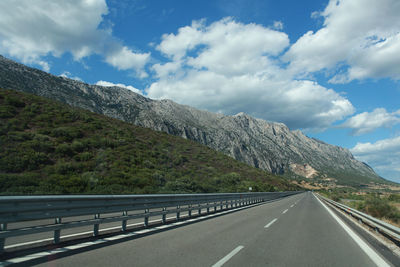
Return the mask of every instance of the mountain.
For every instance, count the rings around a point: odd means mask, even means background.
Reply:
[[[263,169],[276,174],[283,174],[289,177],[301,179],[308,176],[313,182],[354,185],[367,184],[371,182],[385,182],[366,164],[355,159],[348,149],[330,145],[316,139],[309,138],[300,131],[290,131],[288,127],[281,123],[274,123],[255,118],[243,113],[232,116],[227,116],[200,110],[187,106],[178,104],[170,100],[153,100],[123,88],[91,85],[78,81],[52,75],[26,66],[0,56],[0,87],[27,92],[57,100],[68,104],[129,122],[138,125],[193,140],[255,167]]]
[[[248,165],[198,143],[168,134],[137,126],[118,120],[77,108],[52,100],[26,93],[1,89],[0,94],[0,194],[101,194],[148,193],[239,192],[247,191],[250,186],[256,191],[295,190],[299,188],[284,179]]]

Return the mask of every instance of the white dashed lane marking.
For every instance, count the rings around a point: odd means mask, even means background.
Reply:
[[[276,218],[271,221],[271,222],[264,226],[264,228],[268,228],[270,226],[276,221],[277,221],[277,218]]]

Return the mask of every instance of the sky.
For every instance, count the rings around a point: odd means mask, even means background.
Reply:
[[[169,99],[201,109],[231,115],[241,112],[266,120],[285,123],[291,130],[301,129],[306,135],[331,144],[348,148],[356,158],[369,164],[380,176],[400,183],[400,18],[400,0],[324,0],[282,1],[265,0],[83,0],[0,0],[0,54],[24,64],[58,75],[98,85],[124,87],[153,99]]]

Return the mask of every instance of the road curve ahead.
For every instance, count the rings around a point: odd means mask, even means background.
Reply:
[[[368,252],[349,234],[312,193],[308,192],[236,212],[135,239],[103,247],[42,263],[41,266],[189,266],[331,266],[382,266],[386,264],[374,250]]]

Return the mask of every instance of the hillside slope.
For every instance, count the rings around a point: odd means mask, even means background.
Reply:
[[[309,166],[316,171],[312,181],[352,185],[367,184],[371,182],[387,182],[381,178],[367,165],[355,159],[348,150],[337,146],[330,145],[318,140],[306,137],[301,131],[290,131],[284,124],[268,122],[260,119],[256,119],[242,113],[232,116],[226,116],[196,109],[188,106],[178,104],[168,100],[152,100],[123,88],[90,85],[77,81],[51,75],[42,71],[24,66],[0,56],[0,87],[28,92],[54,99],[82,108],[139,125],[196,141],[241,161],[276,174],[284,174],[289,177],[300,177],[303,172],[298,172],[299,166]]]
[[[292,190],[297,188],[283,179],[235,160],[198,143],[117,120],[26,93],[0,89],[0,194],[32,194],[85,193],[108,194],[135,193],[172,193],[195,192],[240,192],[247,191],[250,185],[256,191]]]

